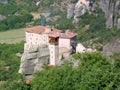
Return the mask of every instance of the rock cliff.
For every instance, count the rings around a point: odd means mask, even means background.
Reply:
[[[107,56],[109,56],[113,54],[114,53],[119,53],[120,51],[120,39],[116,39],[118,40],[115,40],[109,43],[103,47],[103,54]]]
[[[36,46],[31,47],[29,50],[24,50],[24,52],[21,59],[21,63],[20,67],[19,72],[20,73],[27,75],[32,75],[37,71],[42,70],[43,65],[48,63],[49,61],[49,49],[47,45],[41,45],[40,47]]]
[[[8,0],[0,0],[0,3],[3,4],[8,4]]]
[[[78,2],[73,4],[68,4],[67,11],[67,18],[69,19],[73,17],[74,17],[73,23],[79,23],[79,18],[77,18],[83,15],[88,11],[91,9],[97,9],[93,6],[95,6],[95,3],[99,8],[103,9],[102,10],[105,14],[106,22],[106,26],[107,28],[111,28],[115,26],[119,28],[120,28],[120,0],[101,0],[93,2],[93,0],[78,0]]]
[[[105,14],[106,20],[106,27],[108,28],[112,28],[114,26],[118,26],[116,27],[120,28],[120,0],[99,0],[99,6]]]
[[[77,24],[78,22],[79,24],[79,17],[83,15],[89,10],[90,6],[90,1],[84,0],[78,0],[78,2],[74,4],[73,3],[68,5],[67,10],[67,18],[69,19],[73,17],[74,17],[73,23]]]

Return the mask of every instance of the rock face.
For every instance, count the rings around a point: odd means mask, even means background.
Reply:
[[[0,0],[0,3],[3,4],[8,4],[8,0]]]
[[[118,18],[118,23],[117,28],[120,28],[120,18]]]
[[[119,28],[120,28],[120,19],[119,21],[120,15],[120,0],[100,0],[95,2],[98,3],[99,6],[105,14],[106,22],[106,26],[107,28],[111,28],[115,26]],[[67,18],[69,19],[73,17],[74,17],[73,23],[75,24],[79,23],[79,18],[77,18],[83,15],[88,11],[91,9],[91,10],[96,8],[94,6],[95,4],[91,1],[93,0],[78,0],[78,2],[74,4],[69,4],[67,8]]]
[[[69,19],[73,17],[74,17],[73,23],[75,24],[79,23],[79,18],[77,18],[85,14],[89,9],[90,5],[90,1],[88,0],[77,0],[79,1],[75,4],[69,4],[67,8],[67,18]]]
[[[75,8],[75,4],[69,4],[67,8],[67,18],[69,19],[73,17]]]
[[[117,26],[119,28],[120,27],[119,24],[118,18],[120,15],[120,7],[119,9],[120,4],[120,0],[113,0],[115,1],[109,0],[99,0],[99,6],[105,14],[106,20],[106,27],[108,28],[112,28],[113,26]]]
[[[120,39],[116,39],[118,40],[112,41],[112,42],[108,44],[103,47],[103,54],[107,56],[109,56],[116,52],[119,53],[120,51]]]
[[[28,75],[32,75],[33,74],[37,71],[42,70],[42,67],[43,65],[48,63],[49,61],[49,49],[47,45],[43,45],[39,47],[32,47],[28,50],[25,50],[23,54],[21,59],[21,63],[20,67],[19,72],[20,73]]]
[[[1,15],[0,16],[0,21],[6,18],[5,16]]]

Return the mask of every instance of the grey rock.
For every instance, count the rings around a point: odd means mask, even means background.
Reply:
[[[74,24],[78,24],[79,22],[79,17],[85,14],[89,8],[88,9],[88,4],[80,3],[80,1],[78,0],[79,1],[75,4],[69,4],[67,8],[67,18],[69,19],[73,17],[74,17],[73,22]],[[87,0],[87,2],[88,2],[88,1]]]
[[[36,47],[32,46],[33,47],[31,50],[31,48],[28,50],[25,49],[23,54],[21,58],[21,62],[20,66],[19,73],[25,74],[29,74],[32,75],[37,71],[42,70],[44,64],[48,64],[49,60],[49,55],[50,57],[49,53],[49,49],[47,45],[42,45],[38,47],[34,46]]]
[[[26,55],[26,59],[28,60],[35,59],[37,57],[37,53],[29,53],[27,54]]]
[[[109,43],[103,47],[103,54],[109,57],[111,55],[116,52],[116,53],[120,52],[120,39],[116,39],[118,40],[115,40]]]
[[[117,16],[120,15],[120,11],[119,13],[120,9],[119,8],[120,4],[120,1],[118,0],[117,0],[113,2],[110,1],[112,0],[99,0],[99,6],[105,14],[106,20],[106,27],[108,28],[112,28],[112,27],[117,25],[117,20],[118,22],[117,18],[118,20]]]
[[[30,67],[35,65],[34,61],[35,63],[35,60],[33,59],[31,60],[23,60],[25,61],[21,63],[23,64],[20,65],[21,68],[25,68]]]
[[[43,46],[39,47],[38,57],[40,57],[49,56],[49,52],[50,54],[48,46],[44,45],[41,45]]]
[[[120,29],[120,18],[118,18],[118,21],[117,28]]]
[[[34,68],[34,72],[39,71],[43,69],[43,65],[46,64],[48,64],[49,60],[49,57],[46,56],[46,57],[39,58]]]
[[[20,68],[19,71],[19,73],[26,74],[33,74],[34,70],[34,66],[30,66],[32,67],[22,68]]]
[[[8,0],[0,0],[0,3],[3,4],[8,4]]]
[[[80,5],[80,6],[75,8],[74,13],[74,18],[73,22],[74,24],[78,24],[79,22],[79,17],[83,15],[87,12],[87,9],[85,5]]]
[[[6,18],[5,16],[1,15],[0,16],[0,21]]]
[[[69,19],[73,17],[75,8],[75,4],[69,4],[67,8],[67,18]]]
[[[78,24],[80,20],[78,20],[80,19],[75,17],[73,21],[74,24]]]
[[[29,53],[33,53],[38,51],[38,46],[33,46],[35,47],[31,47],[29,50]]]
[[[74,10],[75,16],[73,17],[77,17],[76,18],[85,14],[86,13],[86,9],[87,9],[85,5],[81,5],[81,6],[75,8],[75,12]]]

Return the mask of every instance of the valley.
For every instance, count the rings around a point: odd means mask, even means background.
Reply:
[[[23,29],[13,29],[15,30],[11,30],[4,32],[0,32],[0,43],[3,44],[3,43],[10,44],[14,44],[19,43],[24,40],[25,36],[25,30]]]
[[[79,90],[120,90],[120,0],[0,0],[0,90]],[[34,58],[33,60],[28,58],[27,62],[25,55],[31,56],[29,55],[35,55],[35,58],[37,52],[32,49],[34,52],[26,54],[27,50],[24,54],[24,48],[25,32],[25,28],[31,28],[35,26],[50,26],[54,28],[58,29],[64,32],[69,29],[73,32],[77,33],[77,43],[80,43],[87,48],[91,48],[96,50],[95,52],[87,53],[88,52],[82,53],[75,53],[70,56],[67,61],[61,54],[62,62],[66,62],[60,66],[57,66],[45,64],[40,67],[44,69],[41,71],[34,72],[33,77],[25,77],[30,76],[28,72],[27,75],[23,72],[23,74],[18,73],[20,66],[21,63],[23,63],[21,66],[24,66],[25,70],[27,66],[33,67],[30,65],[37,65],[38,59]],[[43,45],[41,50],[37,50],[41,52],[48,53],[49,49],[44,50],[43,47],[45,48],[45,45]],[[24,62],[20,59],[23,53]],[[45,57],[41,56],[43,62]],[[40,65],[42,61],[39,61]],[[29,71],[33,71],[30,68]],[[29,39],[29,41],[33,39]]]

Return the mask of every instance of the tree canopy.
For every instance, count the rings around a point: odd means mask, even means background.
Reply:
[[[117,62],[113,65],[110,63],[108,59],[107,59],[99,53],[98,52],[96,53],[92,53],[78,54],[77,57],[80,61],[79,60],[79,65],[77,68],[73,68],[72,65],[68,64],[65,65],[60,67],[52,67],[47,70],[44,70],[40,72],[37,72],[34,79],[32,81],[31,86],[31,90],[51,90],[86,90],[118,90],[120,87],[120,71],[118,67],[119,67],[120,60],[114,61]]]

